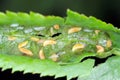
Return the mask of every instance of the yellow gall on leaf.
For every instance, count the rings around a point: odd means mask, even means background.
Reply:
[[[74,28],[70,28],[68,31],[68,34],[74,33],[77,32],[78,32],[82,29],[79,27],[72,27]]]

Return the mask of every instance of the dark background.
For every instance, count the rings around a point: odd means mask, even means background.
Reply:
[[[23,12],[27,12],[32,11],[39,12],[45,15],[53,15],[62,16],[62,17],[66,16],[66,9],[70,9],[86,15],[89,16],[91,15],[96,17],[109,23],[111,23],[116,26],[118,27],[120,26],[119,21],[120,23],[120,0],[0,0],[0,11],[4,11],[8,10],[17,12],[21,11]]]
[[[66,10],[69,9],[70,9],[77,12],[82,13],[88,16],[95,16],[95,17],[107,22],[108,23],[112,23],[114,26],[119,27],[120,27],[120,23],[119,25],[120,19],[120,0],[0,0],[0,11],[5,12],[7,10],[13,11],[16,12],[27,12],[27,13],[31,11],[37,12],[41,13],[45,15],[53,15],[65,17],[66,15]],[[52,80],[55,78],[51,77],[46,77],[40,78],[39,75],[25,74],[24,76],[22,72],[18,72],[11,74],[11,70],[7,70],[0,73],[0,80],[45,80],[47,79]],[[56,79],[58,80],[63,79],[61,80],[65,79],[65,77],[63,78]],[[0,70],[1,72],[1,68]]]

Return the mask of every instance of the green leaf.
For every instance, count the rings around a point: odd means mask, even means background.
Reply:
[[[80,63],[74,64],[64,65],[60,66],[60,65],[52,61],[48,60],[33,59],[33,58],[22,56],[16,56],[12,55],[0,54],[0,67],[2,67],[2,70],[11,69],[12,67],[12,72],[19,71],[24,71],[24,73],[38,73],[42,75],[40,76],[55,76],[55,78],[66,76],[67,76],[67,80],[71,80],[69,79],[79,76],[85,76],[89,75],[90,72],[94,64],[94,60],[90,59],[84,61]]]
[[[110,58],[104,63],[99,65],[92,69],[92,70],[89,76],[85,77],[79,77],[79,79],[77,80],[119,80],[120,78],[120,66],[119,68],[120,62],[120,56],[115,56]]]
[[[71,25],[76,25],[82,27],[84,27],[92,29],[96,29],[106,31],[118,31],[118,29],[114,28],[115,27],[111,24],[107,24],[104,22],[100,20],[95,18],[95,17],[90,16],[90,17],[85,16],[84,14],[80,14],[76,12],[74,12],[70,10],[67,11],[67,15],[68,15],[66,20],[66,24]]]
[[[120,42],[119,44],[120,36],[120,30],[114,27],[113,25],[109,24],[106,23],[93,17],[92,16],[88,17],[82,14],[79,14],[70,10],[68,10],[67,13],[68,16],[64,19],[60,17],[52,16],[44,16],[38,13],[32,12],[29,14],[21,12],[16,13],[9,11],[6,12],[6,14],[1,12],[0,15],[0,38],[0,49],[4,49],[1,51],[0,58],[0,66],[2,69],[3,70],[10,69],[8,68],[12,69],[12,72],[18,71],[22,71],[25,73],[38,73],[42,75],[40,76],[47,76],[47,75],[51,76],[55,76],[55,78],[66,76],[68,80],[72,78],[77,77],[79,76],[79,80],[87,80],[91,79],[95,80],[97,79],[102,80],[106,80],[105,78],[109,79],[107,80],[112,80],[112,78],[116,77],[117,79],[120,75],[118,75],[120,70],[118,70],[120,69],[116,66],[120,64],[119,62],[120,58],[116,56],[120,55]],[[8,34],[15,34],[18,33],[19,37],[22,34],[24,37],[23,41],[29,38],[33,34],[26,35],[20,30],[17,33],[14,29],[11,33],[9,33],[9,30],[10,28],[7,29],[8,26],[5,25],[9,25],[13,24],[18,24],[23,25],[27,27],[33,28],[35,26],[43,26],[47,27],[46,32],[43,34],[48,36],[49,31],[47,29],[52,26],[56,24],[62,26],[62,29],[59,29],[65,33],[63,29],[64,25],[77,26],[78,26],[91,29],[94,30],[101,30],[107,32],[110,36],[111,41],[112,39],[113,45],[113,49],[100,55],[103,58],[114,54],[118,55],[109,59],[104,63],[94,68],[93,69],[94,64],[94,60],[92,59],[88,59],[82,62],[79,62],[83,59],[90,56],[95,56],[97,57],[95,53],[87,53],[79,55],[77,59],[73,58],[76,60],[76,63],[65,64],[61,64],[56,62],[45,59],[46,60],[41,60],[37,58],[28,57],[28,56],[11,55],[11,53],[19,54],[21,52],[16,52],[19,51],[15,48],[14,47],[18,47],[18,44],[14,43],[7,43],[7,39],[4,37]],[[36,45],[38,46],[30,49],[35,49],[32,51],[36,51],[36,48],[39,48],[39,45]],[[66,55],[69,59],[69,54],[67,55]],[[10,51],[5,51],[7,49]],[[13,47],[10,47],[11,44]],[[61,37],[59,38],[64,38],[62,37]],[[6,45],[9,44],[9,46]],[[71,60],[71,55],[70,58]],[[91,71],[92,69],[92,73]],[[106,76],[107,74],[107,78]]]
[[[120,48],[120,42],[119,44],[120,36],[120,29],[119,29],[115,27],[111,24],[108,24],[100,20],[95,18],[95,17],[90,16],[90,17],[85,16],[84,14],[80,14],[76,12],[74,12],[68,9],[67,11],[67,15],[68,15],[66,19],[66,24],[70,25],[74,25],[86,28],[88,28],[96,30],[100,30],[104,31],[108,33],[112,41],[114,49],[115,48]]]
[[[12,24],[17,23],[21,25],[24,25],[29,26],[27,25],[31,26],[33,25],[36,26],[52,26],[56,24],[60,24],[63,25],[64,21],[64,19],[60,17],[54,16],[44,16],[38,13],[30,12],[30,14],[25,13],[21,12],[16,13],[9,11],[7,11],[6,14],[1,12],[0,15],[0,25],[6,25],[10,24],[8,25]]]

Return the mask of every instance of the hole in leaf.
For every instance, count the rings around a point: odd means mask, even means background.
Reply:
[[[50,37],[55,37],[61,35],[63,33],[57,33],[55,34],[54,34]]]
[[[80,61],[83,62],[85,60],[90,59],[94,59],[95,61],[94,67],[102,63],[105,63],[107,59],[113,56],[114,56],[116,55],[112,55],[105,58],[101,58],[93,57],[86,57]]]
[[[40,34],[36,34],[36,36],[44,37],[44,35]]]

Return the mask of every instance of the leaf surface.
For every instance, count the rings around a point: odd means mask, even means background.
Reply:
[[[119,80],[120,78],[120,66],[119,68],[120,62],[120,56],[115,56],[110,58],[104,63],[99,65],[92,69],[92,70],[89,76],[82,78],[80,76],[78,80]]]
[[[9,11],[6,12],[6,14],[1,12],[0,15],[0,26],[1,24],[0,31],[0,49],[4,47],[4,49],[5,50],[1,50],[0,59],[0,68],[1,66],[2,70],[11,69],[12,67],[12,72],[18,71],[22,71],[25,73],[37,73],[42,75],[40,76],[55,76],[55,78],[66,76],[68,80],[72,78],[77,77],[79,76],[79,80],[97,80],[95,79],[102,80],[113,80],[113,78],[118,79],[120,75],[119,76],[120,71],[118,66],[120,63],[119,64],[120,57],[117,56],[120,55],[120,42],[119,44],[120,36],[120,30],[114,27],[113,25],[109,24],[106,23],[93,17],[88,17],[82,14],[79,14],[70,10],[68,10],[66,19],[60,17],[52,16],[44,16],[38,13],[32,12],[29,13],[31,14],[24,13],[22,12],[16,13]],[[12,47],[8,46],[5,45],[8,44],[12,44],[10,43],[6,43],[6,38],[4,38],[2,37],[6,35],[3,33],[7,33],[8,32],[4,32],[4,26],[1,25],[10,25],[13,24],[17,24],[24,25],[31,28],[34,26],[45,26],[50,27],[56,24],[63,26],[64,25],[81,26],[79,27],[89,28],[95,30],[102,30],[108,32],[112,41],[113,41],[113,50],[109,52],[105,53],[105,57],[106,57],[114,53],[114,54],[118,55],[109,59],[105,63],[101,64],[94,68],[93,69],[94,64],[94,60],[92,59],[88,59],[82,62],[79,62],[83,59],[90,56],[96,56],[95,54],[91,53],[82,54],[79,58],[75,59],[77,63],[66,64],[62,64],[62,65],[56,62],[51,61],[46,59],[47,60],[41,60],[39,59],[26,56],[20,56],[8,54],[7,55],[8,51],[4,51],[7,49],[9,50],[9,54],[10,53],[17,53],[11,48],[17,47],[17,44]],[[19,33],[24,35],[24,33],[20,31],[22,33]],[[2,43],[4,42],[5,44],[3,45]],[[91,71],[92,69],[92,73]]]
[[[31,57],[19,56],[9,55],[1,54],[0,57],[0,67],[2,67],[2,70],[11,69],[12,67],[12,72],[19,71],[23,71],[25,73],[37,73],[42,75],[40,76],[55,76],[55,78],[67,76],[67,80],[68,80],[75,77],[80,76],[87,76],[90,72],[94,64],[94,60],[90,59],[86,60],[83,62],[75,64],[64,65],[60,66],[60,65],[52,61],[48,60],[42,60],[30,58]]]

